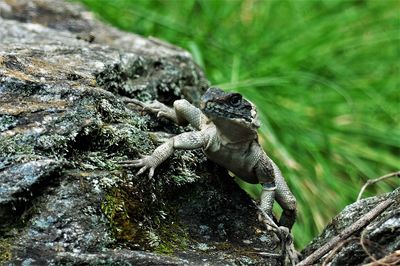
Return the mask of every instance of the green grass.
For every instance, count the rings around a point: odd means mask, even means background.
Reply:
[[[354,201],[361,187],[366,180],[400,169],[400,64],[400,2],[388,0],[362,1],[300,1],[254,1],[250,0],[236,1],[171,1],[131,1],[81,0],[103,18],[121,29],[160,38],[189,50],[198,64],[202,66],[212,83],[227,90],[239,91],[258,106],[262,122],[261,139],[265,149],[279,165],[298,201],[299,219],[293,230],[298,247],[302,247],[323,228],[326,223],[346,205]],[[400,183],[397,179],[376,185],[367,191],[367,196],[391,190]]]

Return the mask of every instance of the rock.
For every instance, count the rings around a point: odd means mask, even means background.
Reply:
[[[136,170],[122,169],[116,162],[151,152],[165,135],[177,134],[192,129],[180,127],[124,104],[121,97],[126,96],[143,100],[157,99],[167,104],[184,97],[195,103],[208,85],[208,81],[187,52],[160,41],[122,32],[101,23],[78,4],[60,1],[55,5],[49,0],[17,1],[0,1],[0,126],[0,264],[11,265],[73,265],[77,264],[100,265],[120,264],[131,265],[240,264],[244,265],[257,263],[276,264],[278,259],[259,256],[258,251],[280,253],[273,234],[265,230],[257,220],[257,211],[249,197],[242,191],[225,170],[207,161],[201,151],[176,151],[174,156],[158,168],[154,179],[135,175]],[[86,38],[88,32],[94,37]]]
[[[59,36],[68,36],[68,44],[75,39],[103,45],[114,48],[119,51],[128,52],[123,54],[135,54],[121,59],[122,64],[111,66],[101,74],[106,75],[98,79],[99,85],[118,92],[124,95],[134,97],[139,93],[146,93],[143,98],[150,99],[158,99],[164,102],[171,103],[182,96],[196,104],[203,90],[208,87],[208,82],[197,65],[193,63],[190,54],[186,51],[155,38],[145,38],[135,34],[122,32],[97,20],[94,15],[76,3],[60,1],[55,4],[53,0],[37,0],[31,1],[21,0],[13,1],[0,1],[0,15],[4,18],[25,22],[37,23],[55,31],[59,33],[52,38],[53,42]],[[19,34],[10,28],[8,32],[3,34],[8,37],[12,34]],[[65,35],[59,31],[66,32]]]
[[[302,253],[304,257],[308,256],[335,236],[347,228],[380,203],[387,199],[392,199],[394,202],[377,217],[369,223],[366,227],[355,233],[335,251],[333,255],[326,255],[316,262],[320,264],[330,256],[328,261],[330,265],[363,265],[373,261],[365,251],[360,243],[361,233],[363,236],[363,242],[367,250],[374,258],[379,259],[390,255],[394,256],[394,252],[400,250],[400,187],[393,192],[384,195],[367,198],[356,202],[348,206],[328,224],[319,237],[315,239],[304,249]]]
[[[48,176],[55,176],[62,165],[61,162],[53,159],[37,159],[39,160],[34,160],[24,163],[10,163],[10,167],[2,166],[6,169],[1,172],[2,176],[0,192],[0,223],[2,227],[11,225],[16,222],[16,218],[24,212],[26,204],[30,201],[33,195],[37,193],[41,186],[49,185],[45,182],[51,182]]]

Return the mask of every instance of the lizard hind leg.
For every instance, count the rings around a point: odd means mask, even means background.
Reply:
[[[294,196],[290,190],[282,176],[283,175],[277,175],[275,180],[276,182],[276,199],[279,205],[282,207],[283,211],[279,221],[279,225],[282,226],[286,227],[290,230],[295,222],[296,218],[296,200]]]

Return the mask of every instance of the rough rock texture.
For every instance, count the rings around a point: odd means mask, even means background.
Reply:
[[[118,166],[118,161],[151,152],[166,134],[175,134],[191,129],[178,127],[128,106],[121,101],[121,95],[144,100],[157,99],[168,104],[182,96],[195,103],[209,83],[187,52],[159,41],[121,32],[99,22],[79,5],[67,2],[46,0],[24,1],[20,0],[0,1],[0,264],[13,265],[119,265],[250,264],[255,263],[276,264],[276,259],[258,256],[257,251],[279,252],[279,247],[274,239],[257,221],[256,210],[248,197],[224,170],[207,161],[201,151],[180,151],[157,169],[155,179],[149,180],[145,175],[139,176]]]
[[[40,24],[48,28],[56,30],[59,36],[52,36],[51,40],[46,37],[44,41],[60,41],[65,31],[70,38],[74,38],[88,42],[106,45],[121,51],[135,54],[134,58],[121,58],[120,61],[130,61],[121,66],[117,64],[106,71],[107,79],[98,81],[100,86],[121,94],[134,97],[139,94],[148,100],[156,98],[164,102],[171,103],[177,98],[183,96],[195,103],[208,83],[200,69],[192,61],[190,54],[186,51],[154,38],[145,38],[135,34],[122,32],[97,20],[94,15],[86,10],[81,5],[71,3],[67,4],[63,1],[41,0],[30,1],[24,0],[1,0],[0,5],[0,16],[4,18]],[[125,66],[125,69],[118,69]]]
[[[317,263],[321,264],[324,260],[331,265],[363,265],[372,262],[372,260],[363,249],[360,243],[360,237],[363,233],[363,242],[368,252],[376,259],[380,259],[384,257],[389,256],[400,249],[400,187],[391,193],[380,196],[373,197],[361,200],[348,206],[337,216],[329,223],[320,236],[313,240],[302,252],[304,256],[307,256],[354,223],[361,217],[375,207],[381,202],[388,198],[393,199],[394,203],[381,213],[378,217],[373,220],[364,228],[352,235],[347,242],[342,243],[343,245],[331,257],[329,254],[320,259]],[[400,258],[398,253],[397,260]],[[331,258],[327,259],[328,256]]]

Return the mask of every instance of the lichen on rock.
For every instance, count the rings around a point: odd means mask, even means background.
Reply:
[[[0,1],[0,145],[0,239],[1,263],[8,265],[30,264],[39,265],[57,264],[62,265],[86,264],[90,265],[129,264],[139,265],[230,264],[275,263],[276,259],[257,255],[259,250],[279,251],[272,235],[265,230],[257,220],[257,211],[249,197],[242,191],[225,170],[209,162],[200,150],[190,151],[178,151],[157,169],[155,179],[149,180],[146,175],[137,176],[134,170],[121,168],[117,162],[151,152],[164,137],[190,130],[128,106],[121,99],[125,96],[145,100],[157,99],[167,104],[184,97],[195,104],[208,85],[203,73],[192,60],[188,52],[155,39],[149,39],[119,31],[100,22],[78,4],[60,1],[55,5],[49,0],[20,1]]]

